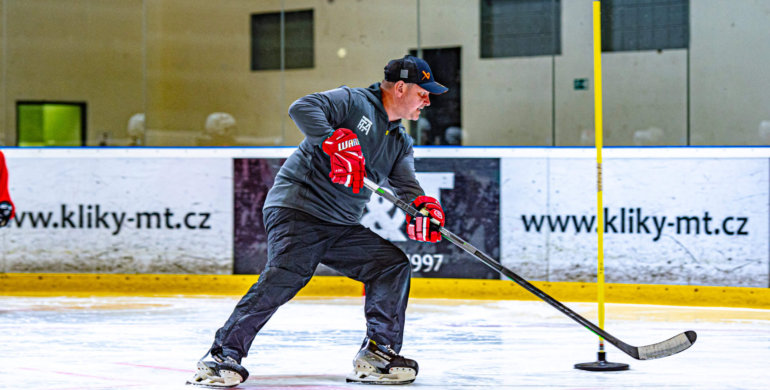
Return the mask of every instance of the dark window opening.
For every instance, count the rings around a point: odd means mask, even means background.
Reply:
[[[607,52],[620,51],[638,51],[689,48],[689,5],[688,0],[603,0],[601,4],[602,22],[602,50]]]
[[[436,81],[449,89],[446,93],[439,95],[430,94],[431,105],[424,109],[418,121],[410,121],[410,133],[417,145],[452,145],[461,146],[463,141],[461,123],[461,48],[422,49],[422,57],[430,66]],[[417,55],[416,50],[411,50],[410,55]]]
[[[281,12],[257,14],[251,14],[251,70],[276,70],[281,69]],[[285,69],[314,68],[314,33],[313,10],[284,12],[284,37]]]
[[[481,58],[556,55],[561,54],[560,27],[560,17],[561,11],[560,0],[481,0]]]

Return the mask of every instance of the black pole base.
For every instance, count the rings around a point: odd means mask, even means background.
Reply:
[[[598,354],[598,358],[596,362],[580,363],[574,365],[574,368],[577,369],[589,371],[621,371],[629,369],[629,365],[624,363],[606,362],[606,353],[601,350]]]

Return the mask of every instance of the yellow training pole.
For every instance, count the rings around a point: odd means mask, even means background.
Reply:
[[[603,202],[602,171],[603,122],[602,99],[601,36],[601,14],[600,1],[593,1],[593,44],[594,66],[595,134],[596,161],[597,171],[597,231],[598,247],[597,286],[598,320],[600,328],[604,329],[605,309],[604,305],[605,299],[604,259],[603,250],[604,222]],[[596,362],[576,364],[574,368],[593,371],[616,371],[628,369],[629,365],[621,363],[607,363],[603,338],[599,337],[599,345],[598,358]]]
[[[603,329],[605,316],[604,309],[605,292],[603,244],[604,226],[602,175],[603,118],[602,101],[601,36],[600,5],[600,1],[593,1],[593,35],[594,73],[595,89],[594,93],[595,107],[595,140],[597,171],[597,181],[598,253],[597,279],[599,327]],[[603,351],[603,339],[600,338],[600,351]]]

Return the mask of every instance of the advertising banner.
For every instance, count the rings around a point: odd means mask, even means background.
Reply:
[[[457,159],[419,158],[414,161],[418,179],[426,193],[437,198],[447,213],[447,228],[473,242],[479,248],[494,256],[499,256],[499,158],[463,158]],[[262,207],[266,195],[284,159],[236,159],[234,165],[235,242],[234,247],[235,273],[258,274],[264,269],[267,254],[266,245],[266,236],[262,222]],[[467,278],[498,278],[496,273],[472,258],[459,248],[449,242],[431,243],[421,243],[408,239],[405,230],[405,214],[380,197],[373,196],[362,219],[362,224],[400,247],[406,254],[412,265],[414,277]],[[322,265],[317,270],[318,275],[339,275],[334,271]],[[366,261],[366,253],[361,253],[362,261]]]
[[[500,160],[496,158],[416,158],[415,165],[418,179],[427,195],[437,198],[445,212],[447,229],[464,238],[479,249],[499,259],[500,238],[499,225]],[[407,238],[405,230],[405,213],[380,197],[373,196],[362,220],[363,224],[400,247],[407,255],[413,267],[413,276],[418,277],[497,279],[499,274],[473,258],[457,246],[445,240],[435,244],[416,242]]]
[[[763,158],[606,158],[603,165],[604,261],[607,283],[680,284],[757,287],[768,287],[768,171],[768,160]],[[505,265],[529,279],[556,281],[595,281],[597,262],[596,163],[591,159],[563,158],[504,158],[502,162],[502,255]]]
[[[228,274],[232,272],[232,160],[228,158],[181,158],[162,157],[163,151],[140,158],[110,156],[110,152],[86,152],[72,156],[50,157],[45,149],[6,154],[9,172],[11,195],[17,207],[15,219],[8,228],[0,231],[0,272],[95,272],[118,273],[213,273]]]
[[[276,175],[285,160],[280,158],[268,159],[255,159],[242,158],[234,160],[233,166],[234,198],[234,250],[233,254],[234,260],[233,274],[260,274],[264,269],[267,259],[267,239],[263,219],[262,209],[268,192],[272,186]]]

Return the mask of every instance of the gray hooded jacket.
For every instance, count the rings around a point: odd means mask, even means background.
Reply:
[[[355,88],[343,87],[302,97],[290,106],[289,115],[306,137],[295,152],[288,158],[277,174],[274,185],[268,193],[264,207],[284,207],[300,210],[328,222],[347,225],[359,223],[372,192],[364,187],[358,194],[354,194],[351,188],[332,183],[329,174],[331,170],[330,159],[322,150],[321,145],[337,128],[348,128],[355,132],[359,140],[365,160],[366,176],[377,184],[390,186],[399,198],[407,202],[424,193],[415,176],[413,150],[413,141],[399,121],[389,122],[387,114],[382,104],[380,84],[376,83],[368,88]]]

